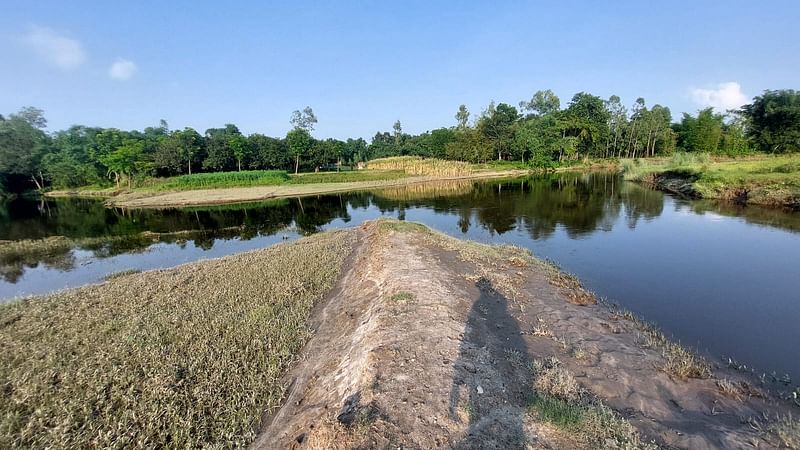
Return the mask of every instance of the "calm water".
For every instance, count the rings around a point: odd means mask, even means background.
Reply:
[[[518,244],[578,275],[590,289],[654,322],[683,342],[718,356],[730,356],[759,370],[791,375],[795,382],[800,381],[800,359],[796,345],[800,340],[800,214],[751,207],[745,208],[681,200],[622,181],[612,174],[566,174],[508,181],[470,182],[424,185],[377,191],[274,201],[260,204],[206,209],[126,212],[104,208],[96,201],[13,202],[0,205],[0,239],[10,240],[61,235],[77,239],[81,247],[40,260],[6,261],[0,266],[0,299],[21,296],[97,281],[107,274],[123,270],[160,268],[260,247],[326,229],[353,225],[382,216],[421,222],[451,235],[485,242]],[[97,242],[103,236],[114,237],[110,242]],[[160,235],[141,235],[146,230]]]

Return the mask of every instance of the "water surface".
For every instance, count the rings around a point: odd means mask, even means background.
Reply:
[[[742,208],[717,203],[680,200],[621,180],[616,174],[551,175],[514,180],[437,183],[374,191],[279,200],[257,204],[183,210],[149,211],[126,211],[103,208],[100,202],[85,200],[33,202],[19,200],[0,206],[0,239],[11,240],[59,235],[90,243],[47,260],[27,261],[1,265],[0,298],[34,294],[100,280],[107,274],[123,270],[159,268],[261,247],[327,229],[354,225],[382,216],[421,222],[453,236],[492,243],[518,244],[578,275],[590,289],[659,325],[678,339],[716,357],[726,355],[766,372],[786,373],[800,381],[800,363],[795,344],[800,341],[800,296],[797,289],[800,272],[800,214],[752,207]],[[100,245],[92,238],[113,237],[113,243]]]

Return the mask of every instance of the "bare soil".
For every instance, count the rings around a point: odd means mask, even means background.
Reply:
[[[542,265],[519,256],[521,250],[502,250],[465,243],[425,231],[411,231],[373,221],[358,230],[358,242],[333,290],[313,314],[314,337],[306,344],[299,362],[286,377],[287,395],[283,406],[266,420],[253,448],[299,448],[310,449],[355,448],[431,449],[599,448],[578,439],[573,432],[542,420],[529,405],[533,392],[531,362],[555,356],[580,384],[629,421],[640,433],[644,442],[653,442],[662,448],[699,449],[778,448],[777,438],[766,430],[778,415],[786,415],[792,406],[772,396],[768,388],[731,369],[716,367],[711,379],[676,379],[663,371],[664,357],[658,349],[644,347],[637,323],[603,304],[583,301],[574,305],[579,287],[565,285]],[[717,384],[722,378],[738,383],[734,392],[724,392]],[[618,448],[613,441],[599,447]]]

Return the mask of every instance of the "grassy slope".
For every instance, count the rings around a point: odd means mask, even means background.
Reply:
[[[646,180],[649,175],[670,171],[697,178],[693,183],[694,188],[702,197],[725,199],[741,198],[741,194],[746,192],[746,199],[748,203],[776,206],[786,206],[795,208],[800,206],[800,154],[786,156],[744,159],[734,160],[712,160],[703,156],[677,156],[669,160],[640,160],[635,162],[627,161],[622,164],[626,179],[637,181]]]
[[[312,306],[330,289],[353,242],[353,231],[340,231],[320,235],[264,250],[153,272],[117,277],[109,282],[0,306],[0,341],[5,345],[0,355],[0,448],[175,447],[243,446],[252,440],[262,413],[277,406],[284,392],[279,380],[311,332],[307,322]]]

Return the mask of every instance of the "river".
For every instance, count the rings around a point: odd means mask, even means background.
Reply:
[[[797,348],[800,335],[800,213],[679,199],[622,180],[613,173],[547,175],[520,179],[427,184],[371,191],[278,200],[254,204],[180,210],[127,211],[104,208],[101,202],[89,200],[12,201],[0,204],[0,241],[65,236],[78,243],[70,250],[26,260],[4,261],[0,265],[0,299],[9,299],[100,281],[111,272],[161,268],[263,247],[327,229],[350,226],[382,216],[420,222],[453,236],[491,243],[510,243],[524,247],[580,277],[589,289],[651,321],[683,343],[696,348],[720,362],[729,357],[756,370],[800,381],[800,359]]]

